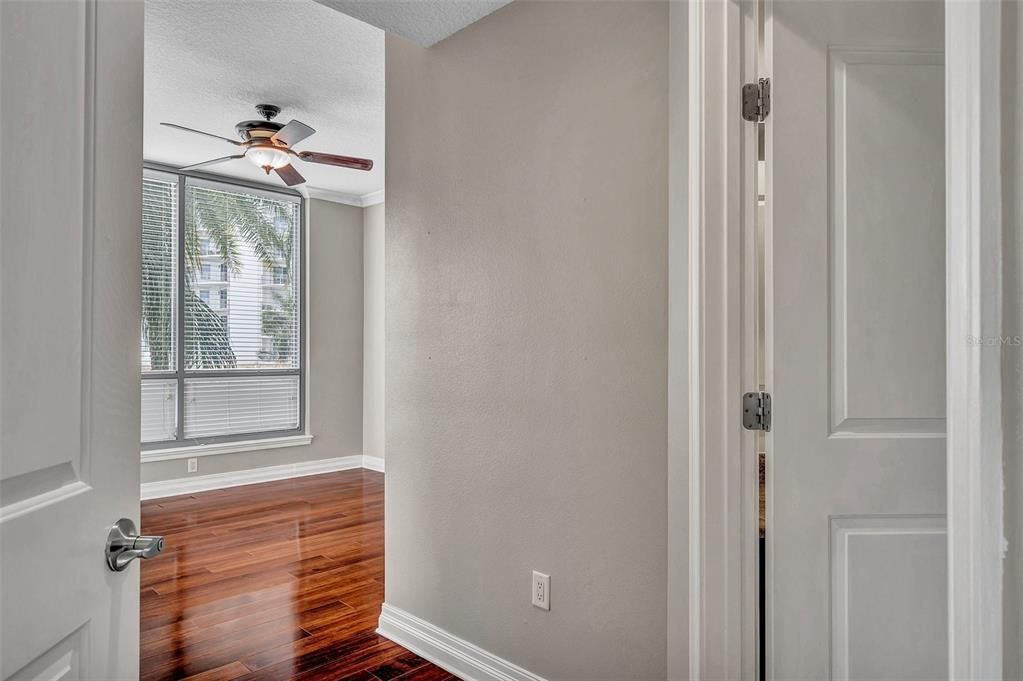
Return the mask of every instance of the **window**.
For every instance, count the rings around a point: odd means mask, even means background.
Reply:
[[[273,266],[271,277],[269,277],[269,283],[276,286],[281,285],[286,285],[289,279],[288,267],[278,266]]]
[[[302,431],[302,393],[303,379],[301,273],[301,198],[293,195],[147,170],[143,180],[142,251],[143,271],[141,348],[142,368],[142,413],[141,436],[143,447],[152,448],[291,434]]]

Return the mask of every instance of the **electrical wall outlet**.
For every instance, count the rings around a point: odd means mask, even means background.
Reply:
[[[533,570],[532,577],[532,594],[531,599],[532,605],[546,611],[550,611],[550,587],[551,583],[550,576]]]
[[[194,473],[198,471],[198,458],[188,458],[187,461],[187,472]]]

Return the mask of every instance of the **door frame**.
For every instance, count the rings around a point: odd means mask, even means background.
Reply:
[[[685,566],[669,563],[668,679],[756,679],[758,670],[757,605],[757,466],[752,435],[740,427],[741,396],[755,381],[755,365],[743,359],[752,352],[752,279],[745,274],[753,259],[749,250],[755,215],[755,165],[746,161],[756,158],[755,127],[740,119],[740,84],[756,78],[755,27],[752,0],[694,0],[672,3],[671,11],[682,16],[672,23],[672,71],[684,70],[685,113],[673,112],[671,124],[681,140],[671,148],[672,203],[669,208],[669,299],[672,310],[669,326],[669,557],[685,556]],[[686,598],[671,597],[673,585],[684,568]]]
[[[741,51],[750,34],[751,0],[695,0],[672,4],[672,85],[689,100],[672,106],[673,145],[671,150],[672,200],[669,210],[669,302],[672,320],[669,325],[669,425],[669,510],[669,525],[668,678],[757,678],[755,512],[751,497],[756,484],[752,442],[740,427],[740,394],[752,386],[749,362],[742,362],[748,339],[749,254],[743,252],[743,235],[749,228],[749,162],[745,175],[739,170],[750,152],[751,127],[739,119],[738,87],[756,77],[755,55]],[[949,679],[1002,678],[1002,560],[1003,544],[1001,381],[1000,353],[1002,288],[1000,82],[1002,0],[945,0],[947,440]],[[770,37],[771,0],[765,0],[766,36]]]
[[[1001,36],[1002,0],[946,0],[945,44],[946,58],[946,185],[947,489],[949,602],[949,679],[1000,679],[1002,675],[1002,630],[1003,508],[1000,340],[993,344],[968,342],[970,338],[1000,339],[1002,333],[1001,116]]]

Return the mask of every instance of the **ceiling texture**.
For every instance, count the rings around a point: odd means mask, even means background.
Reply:
[[[296,149],[373,158],[374,169],[368,172],[297,161],[294,165],[307,179],[309,194],[331,194],[335,199],[360,205],[384,189],[384,31],[311,0],[147,0],[145,7],[145,56],[144,159],[179,167],[235,153],[235,146],[209,138],[160,126],[159,122],[170,122],[235,139],[235,123],[258,118],[253,106],[260,102],[281,106],[280,122],[297,119],[316,129],[317,133],[296,145]],[[245,158],[202,169],[206,172],[285,186],[275,175],[269,177]]]
[[[512,0],[316,0],[316,1],[350,15],[391,33],[399,35],[423,47],[429,47],[509,3]]]

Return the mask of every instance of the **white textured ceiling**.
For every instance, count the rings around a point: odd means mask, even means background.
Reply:
[[[306,187],[359,197],[384,189],[384,33],[380,29],[310,0],[147,0],[145,4],[145,100],[144,155],[147,160],[181,166],[235,153],[235,147],[216,140],[159,126],[162,120],[236,139],[234,126],[238,121],[258,118],[253,106],[260,102],[282,106],[278,121],[300,120],[318,131],[295,148],[369,158],[376,164],[370,173],[297,161],[294,166],[307,178]],[[203,169],[207,172],[274,183],[280,182],[273,174],[269,179],[246,158]]]
[[[512,0],[315,0],[322,4],[355,17],[384,30],[404,37],[424,47],[429,47],[509,3]]]

